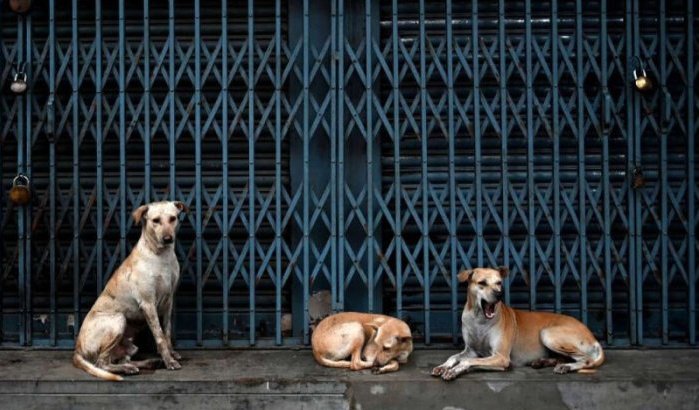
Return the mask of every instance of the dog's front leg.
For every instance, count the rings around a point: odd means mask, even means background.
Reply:
[[[375,368],[372,371],[373,374],[382,374],[390,372],[394,372],[399,370],[399,362],[396,360],[392,360],[385,365],[381,367]]]
[[[431,375],[437,377],[441,376],[448,370],[467,359],[472,357],[476,357],[475,352],[467,346],[462,352],[455,354],[451,356],[441,365],[436,367],[432,369]]]
[[[510,360],[502,354],[496,353],[494,355],[482,358],[475,357],[464,360],[442,374],[442,379],[446,381],[453,380],[461,374],[468,371],[473,368],[488,370],[503,371],[508,369],[510,364]]]
[[[172,299],[170,299],[165,308],[162,322],[164,331],[164,335],[169,349],[170,353],[175,360],[181,360],[181,355],[174,350],[172,342],[172,310],[173,306]]]
[[[171,370],[176,370],[181,368],[181,365],[174,359],[172,355],[164,334],[158,317],[157,310],[154,303],[145,302],[141,302],[140,306],[155,340],[158,351],[165,364],[166,367]]]

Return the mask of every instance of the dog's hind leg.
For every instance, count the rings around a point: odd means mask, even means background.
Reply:
[[[600,344],[591,336],[574,329],[564,326],[557,326],[542,330],[540,335],[542,343],[549,349],[554,352],[571,358],[573,363],[558,363],[554,368],[554,373],[561,374],[596,368],[600,366],[604,360],[604,353]]]
[[[123,339],[126,321],[122,315],[115,315],[111,317],[103,318],[102,323],[103,338],[97,360],[95,365],[99,368],[113,373],[122,374],[135,374],[139,373],[138,367],[128,363],[127,346],[123,345],[126,341]]]
[[[322,365],[333,368],[350,368],[352,363],[348,360],[333,360],[320,356],[316,358]]]
[[[372,363],[361,360],[361,355],[359,352],[357,355],[353,354],[351,360],[334,360],[319,356],[315,358],[323,365],[328,367],[337,368],[349,368],[352,370],[360,370],[367,369],[373,367]],[[355,356],[359,356],[358,358]]]

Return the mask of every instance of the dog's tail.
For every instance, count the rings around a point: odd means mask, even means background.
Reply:
[[[74,353],[73,358],[73,363],[75,367],[83,370],[89,374],[96,377],[106,380],[113,381],[121,381],[124,379],[120,376],[99,368],[94,365],[87,360],[78,353]]]
[[[593,353],[595,356],[591,363],[586,363],[586,366],[577,372],[583,374],[588,374],[595,373],[597,368],[601,366],[605,360],[605,356],[604,351],[602,347],[599,342],[595,342],[593,346]]]

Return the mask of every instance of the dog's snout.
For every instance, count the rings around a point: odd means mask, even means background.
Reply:
[[[168,244],[169,244],[173,243],[174,239],[172,235],[167,235],[163,236],[163,243]]]
[[[503,298],[503,293],[500,289],[500,291],[495,291],[493,294],[493,295],[497,301],[501,301]]]

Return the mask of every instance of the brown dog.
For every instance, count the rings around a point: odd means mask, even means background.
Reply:
[[[319,364],[330,367],[339,368],[348,368],[355,370],[374,368],[374,373],[383,373],[397,371],[400,363],[405,363],[413,349],[411,330],[406,323],[398,319],[383,315],[349,312],[332,315],[322,320],[315,329],[312,336],[312,345],[314,357]],[[345,360],[350,356],[352,360]]]
[[[502,303],[502,281],[508,274],[507,268],[490,269],[485,267],[460,272],[458,278],[460,282],[468,282],[468,292],[467,301],[462,314],[462,332],[466,347],[462,352],[452,356],[444,363],[432,370],[432,375],[447,380],[452,380],[461,374],[472,369],[507,370],[511,364],[519,366],[528,364],[535,368],[554,366],[554,373],[560,374],[598,368],[604,361],[604,353],[601,346],[587,327],[574,318],[560,314],[514,310]],[[572,359],[572,362],[563,363],[554,358],[549,357],[551,352]]]
[[[160,355],[167,368],[173,370],[180,368],[180,355],[173,350],[171,342],[171,316],[173,304],[173,296],[179,280],[179,266],[174,249],[174,244],[179,212],[188,210],[182,202],[158,202],[141,206],[133,212],[134,222],[142,224],[141,237],[131,253],[111,277],[103,291],[83,321],[77,340],[73,360],[74,365],[92,375],[107,380],[119,381],[123,378],[113,373],[132,374],[138,373],[140,368],[153,367],[160,360],[130,361],[138,349],[133,343],[133,338],[145,322],[152,332]]]

